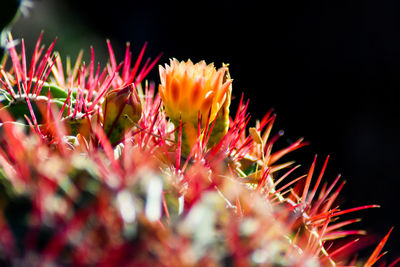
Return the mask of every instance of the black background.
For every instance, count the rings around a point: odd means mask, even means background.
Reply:
[[[318,171],[327,155],[331,156],[326,177],[327,181],[332,181],[339,172],[347,182],[342,193],[343,207],[349,208],[366,204],[381,204],[381,208],[352,214],[363,218],[363,222],[352,227],[366,229],[380,238],[394,225],[394,232],[386,247],[390,253],[384,258],[393,260],[399,255],[400,247],[399,185],[400,181],[399,163],[400,139],[399,115],[400,57],[400,2],[393,0],[376,0],[244,1],[212,0],[194,1],[124,1],[116,0],[107,2],[68,0],[58,2],[62,11],[56,16],[38,9],[47,2],[42,0],[31,11],[31,16],[23,19],[27,24],[38,17],[52,16],[53,21],[61,20],[63,27],[56,33],[62,45],[68,37],[71,43],[87,37],[86,31],[104,39],[110,38],[114,47],[123,48],[126,41],[134,43],[134,54],[147,41],[149,46],[146,55],[154,57],[163,52],[161,63],[167,63],[169,58],[200,60],[204,59],[219,66],[223,63],[230,63],[231,76],[234,80],[234,95],[233,110],[243,92],[246,99],[250,99],[249,109],[253,119],[260,118],[272,107],[277,114],[276,131],[284,128],[285,134],[280,143],[284,146],[302,136],[310,142],[309,146],[294,154],[306,171],[314,156],[318,154]],[[73,23],[81,25],[77,34],[71,34],[69,28]],[[40,25],[53,39],[50,23]],[[154,70],[148,78],[158,82],[158,71]],[[116,55],[122,60],[122,48]]]

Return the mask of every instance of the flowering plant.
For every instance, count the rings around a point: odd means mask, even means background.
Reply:
[[[361,230],[348,230],[347,226],[357,223],[359,219],[339,220],[339,216],[378,206],[370,205],[341,210],[335,202],[344,185],[339,176],[330,185],[323,180],[329,156],[318,173],[316,156],[305,175],[293,177],[299,166],[281,160],[289,153],[307,144],[301,139],[280,150],[273,149],[281,133],[274,135],[272,129],[276,116],[270,111],[252,127],[248,127],[249,117],[246,111],[249,103],[242,97],[234,117],[230,111],[233,83],[226,64],[217,70],[212,63],[173,60],[159,69],[161,82],[157,91],[154,83],[146,81],[145,77],[159,61],[161,56],[143,63],[144,46],[134,64],[128,43],[123,63],[117,64],[111,44],[108,40],[109,62],[103,69],[96,65],[93,48],[89,65],[83,64],[81,53],[72,67],[70,58],[63,65],[60,54],[54,51],[54,42],[47,49],[41,45],[41,34],[30,62],[26,56],[24,39],[19,53],[10,33],[8,37],[7,52],[0,65],[0,261],[7,265],[52,266],[76,265],[123,266],[329,266],[362,264],[372,267],[380,258],[382,249],[392,230],[381,240],[367,259],[356,259],[353,254],[364,247],[359,235],[367,234]]]

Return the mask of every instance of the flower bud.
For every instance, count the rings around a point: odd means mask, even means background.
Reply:
[[[106,96],[103,104],[104,120],[103,125],[104,131],[109,138],[111,144],[116,144],[122,141],[125,132],[133,127],[140,120],[142,111],[142,106],[141,101],[132,83],[122,88],[110,91]]]

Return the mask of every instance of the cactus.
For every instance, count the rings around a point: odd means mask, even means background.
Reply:
[[[276,151],[274,145],[282,134],[272,130],[276,115],[269,112],[253,127],[248,126],[247,104],[242,97],[234,117],[230,111],[230,100],[233,89],[226,64],[218,71],[211,65],[173,60],[165,68],[160,67],[161,83],[157,92],[154,83],[143,81],[161,56],[139,68],[144,48],[132,69],[130,48],[127,44],[124,63],[117,64],[111,45],[107,40],[110,57],[106,70],[95,69],[93,49],[89,66],[82,63],[80,53],[74,67],[67,66],[65,71],[59,54],[53,52],[54,43],[41,55],[38,51],[40,36],[31,65],[27,67],[23,40],[20,55],[15,46],[8,47],[13,67],[7,70],[2,66],[0,80],[0,131],[0,262],[4,265],[41,266],[232,266],[332,266],[355,263],[353,255],[365,232],[346,228],[356,223],[358,219],[338,220],[339,216],[379,206],[371,204],[341,211],[337,206],[336,200],[343,186],[339,175],[332,184],[322,183],[329,156],[324,162],[319,173],[317,156],[303,175],[298,176],[299,166],[283,161],[283,157],[307,144],[302,138],[285,148]],[[368,259],[357,259],[370,267],[378,261],[390,232],[378,244]]]
[[[17,121],[33,128],[36,132],[52,141],[55,124],[62,120],[66,135],[73,136],[79,135],[88,142],[96,142],[98,130],[106,132],[112,144],[117,144],[122,141],[125,131],[130,130],[137,122],[141,115],[141,107],[135,85],[141,81],[158,60],[158,59],[138,70],[142,55],[132,69],[130,65],[129,44],[127,46],[125,58],[127,59],[123,66],[123,71],[120,78],[119,69],[122,65],[116,67],[114,53],[108,40],[107,45],[109,49],[111,65],[109,69],[104,69],[101,73],[99,68],[95,74],[94,52],[92,49],[91,61],[88,68],[81,62],[82,54],[78,55],[74,68],[71,71],[70,60],[67,58],[69,74],[64,78],[64,68],[59,53],[53,51],[55,42],[50,45],[45,54],[40,59],[40,47],[42,35],[39,36],[32,59],[32,63],[27,71],[24,40],[21,41],[22,47],[22,59],[20,60],[15,46],[10,46],[9,51],[15,75],[2,71],[3,77],[0,101],[1,111],[7,111],[11,116],[11,121]],[[11,34],[8,43],[14,43]],[[121,111],[117,106],[125,107]],[[51,74],[52,83],[48,81]],[[130,106],[134,109],[131,115]],[[106,109],[109,115],[105,116]],[[141,54],[145,51],[143,47]]]

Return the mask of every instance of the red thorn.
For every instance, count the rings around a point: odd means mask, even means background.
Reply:
[[[147,46],[147,42],[145,42],[137,59],[133,69],[130,74],[129,77],[128,81],[126,81],[124,82],[130,83],[134,80],[140,64],[144,54],[145,50]]]
[[[317,157],[317,155],[315,155],[313,162],[308,173],[307,177],[301,198],[302,203],[305,203],[306,201],[307,196],[311,181],[315,166]]]
[[[309,203],[311,203],[315,195],[321,181],[323,176],[329,159],[329,155],[327,156],[321,171],[316,183],[307,201]]]
[[[387,235],[383,238],[373,252],[367,261],[364,266],[366,267],[370,267],[384,255],[386,253],[382,253],[380,256],[379,254],[383,248],[389,237],[393,229],[393,226],[389,231]]]

